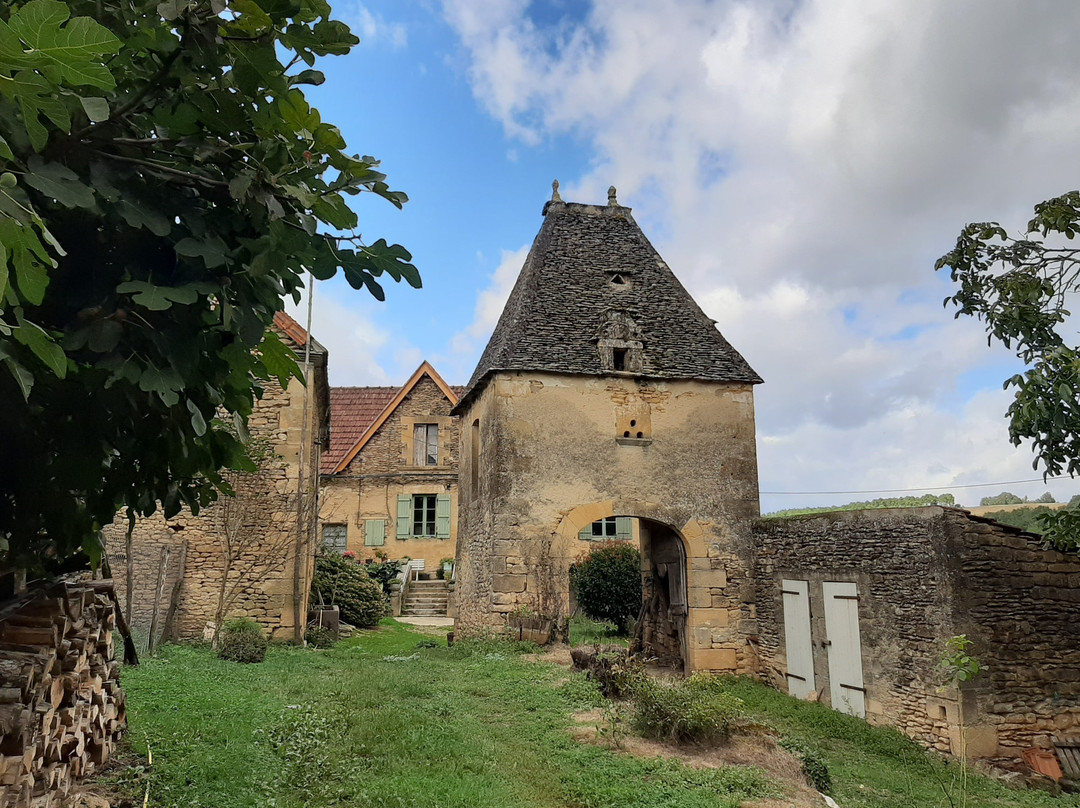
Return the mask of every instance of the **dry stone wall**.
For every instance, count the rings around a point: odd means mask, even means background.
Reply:
[[[231,588],[236,580],[246,580],[231,599],[226,616],[251,616],[274,636],[291,637],[294,624],[293,568],[299,562],[301,577],[301,615],[306,615],[306,603],[314,545],[314,514],[313,493],[300,497],[297,486],[303,428],[303,386],[294,379],[286,390],[271,381],[248,421],[253,444],[266,447],[269,456],[259,473],[234,475],[232,480],[240,496],[228,502],[223,498],[194,516],[186,509],[168,521],[159,513],[137,521],[132,540],[134,569],[133,612],[128,621],[146,638],[157,602],[161,632],[167,627],[160,613],[175,612],[169,624],[171,638],[201,639],[216,616],[224,566],[226,521],[241,535],[242,551],[232,562],[225,586]],[[103,531],[121,604],[126,602],[125,555],[126,523],[122,515]],[[308,447],[304,453],[306,486],[314,488],[318,464],[318,430],[313,406],[309,412]],[[158,587],[163,546],[169,546],[170,564],[164,589]],[[298,521],[303,524],[304,551],[297,559]],[[179,589],[175,586],[183,562]]]
[[[1001,756],[1014,756],[1030,746],[1045,745],[1053,735],[1075,737],[1080,729],[1080,644],[1077,640],[1080,623],[1080,557],[1042,549],[1038,538],[986,520],[973,519],[956,512],[946,512],[945,519],[955,560],[951,565],[958,630],[975,640],[974,651],[986,669],[972,687],[973,706],[983,723],[992,728]]]

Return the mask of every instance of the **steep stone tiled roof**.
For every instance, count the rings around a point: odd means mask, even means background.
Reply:
[[[629,208],[618,205],[611,190],[608,206],[564,203],[557,196],[544,207],[544,221],[488,344],[462,396],[463,403],[481,390],[490,374],[502,370],[543,371],[589,375],[603,373],[598,345],[599,332],[612,315],[628,317],[635,325],[642,344],[641,369],[634,374],[643,377],[760,383],[761,379],[729,343],[683,287],[635,222]]]
[[[399,387],[332,387],[330,391],[331,425],[330,448],[321,457],[321,473],[330,473],[342,458],[357,442],[399,391]]]
[[[283,311],[279,311],[274,314],[273,321],[278,330],[288,337],[294,343],[295,349],[303,349],[307,342],[308,335],[305,329],[293,318]],[[311,339],[311,350],[315,353],[325,353],[326,349],[316,340]]]

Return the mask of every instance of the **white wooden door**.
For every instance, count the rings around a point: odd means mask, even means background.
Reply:
[[[789,694],[797,698],[805,698],[814,692],[816,688],[814,676],[808,581],[785,580],[781,582],[783,601],[785,638],[787,665],[787,684]]]
[[[858,717],[865,717],[865,695],[861,657],[861,646],[859,626],[857,584],[850,582],[824,582],[823,587],[825,621],[828,649],[828,661],[832,707]]]

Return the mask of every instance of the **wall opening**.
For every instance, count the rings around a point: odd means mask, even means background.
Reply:
[[[470,467],[471,489],[475,497],[478,493],[479,472],[480,458],[480,423],[479,419],[475,419],[472,423],[470,441],[471,448],[470,455]]]
[[[631,650],[653,664],[685,671],[688,644],[687,629],[688,610],[687,563],[683,540],[676,530],[661,522],[632,516],[610,516],[598,519],[579,530],[578,539],[583,542],[625,541],[636,543],[641,555],[642,601],[631,630]]]

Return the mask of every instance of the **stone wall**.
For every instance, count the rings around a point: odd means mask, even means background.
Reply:
[[[996,742],[1000,756],[1015,756],[1024,749],[1047,742],[1053,734],[1075,737],[1080,727],[1080,644],[1077,640],[1080,623],[1080,557],[1042,549],[1037,538],[1008,527],[948,510],[944,516],[955,560],[951,565],[957,629],[975,641],[974,652],[986,669],[971,688],[970,708],[965,701],[965,711],[978,714],[984,737],[971,739],[988,748]]]
[[[225,522],[232,523],[244,549],[232,562],[226,586],[242,581],[226,616],[251,616],[275,637],[294,636],[294,572],[299,565],[301,617],[305,617],[314,546],[315,516],[313,494],[319,459],[319,407],[309,406],[308,443],[303,452],[306,497],[297,494],[302,441],[305,387],[294,378],[285,390],[272,381],[266,382],[263,398],[257,402],[248,422],[253,444],[266,447],[269,456],[259,474],[232,475],[239,497],[227,501],[224,497],[194,516],[186,509],[168,521],[159,512],[137,522],[133,537],[135,591],[131,624],[149,627],[163,544],[172,546],[171,559],[184,558],[183,575],[171,638],[200,639],[216,614],[224,564]],[[103,532],[121,604],[126,602],[124,551],[126,523],[122,514]],[[305,542],[298,557],[298,538]],[[166,585],[166,601],[173,591]],[[325,355],[321,371],[325,375]]]
[[[647,381],[626,376],[582,377],[545,373],[495,375],[462,414],[463,443],[461,529],[458,572],[459,626],[464,630],[502,623],[506,614],[521,607],[566,612],[568,566],[580,550],[577,531],[599,519],[614,515],[636,517],[668,527],[682,540],[687,560],[688,668],[750,672],[758,665],[745,636],[753,634],[752,591],[748,588],[749,520],[757,514],[757,477],[752,388],[743,384]],[[554,578],[555,592],[548,592],[545,581]]]
[[[867,719],[872,723],[893,725],[925,744],[948,751],[949,731],[936,690],[940,679],[935,670],[944,639],[957,633],[953,624],[940,509],[885,509],[865,511],[847,511],[780,519],[761,519],[754,524],[756,608],[763,679],[786,693],[787,687],[782,579],[809,581],[815,683],[823,703],[831,703],[822,585],[825,581],[857,583]]]
[[[347,526],[347,548],[362,558],[373,558],[378,550],[395,559],[405,557],[425,560],[427,569],[435,569],[441,559],[455,557],[458,531],[458,472],[460,445],[459,419],[449,416],[452,404],[436,383],[428,376],[423,376],[343,471],[321,477],[319,524],[343,524]],[[446,494],[450,495],[450,538],[442,540],[424,537],[399,540],[396,536],[396,506],[398,495]],[[438,464],[434,466],[414,466],[412,449],[413,428],[416,423],[435,423],[439,425]],[[385,519],[385,544],[377,547],[365,545],[365,522],[370,519]]]
[[[828,655],[823,619],[822,582],[847,581],[858,584],[858,612],[868,721],[895,726],[923,743],[956,754],[961,748],[960,725],[964,726],[964,745],[970,757],[1014,757],[1030,746],[1049,743],[1052,733],[1072,735],[1080,724],[1080,650],[1076,643],[1076,627],[1080,622],[1080,559],[1041,549],[1037,537],[956,509],[932,507],[841,512],[756,521],[754,566],[762,677],[782,690],[788,689],[781,582],[784,578],[809,582],[815,680],[822,702],[830,701]],[[938,667],[947,639],[964,633],[973,643],[969,652],[984,666],[980,675],[957,692],[956,687],[941,689],[942,674]]]

